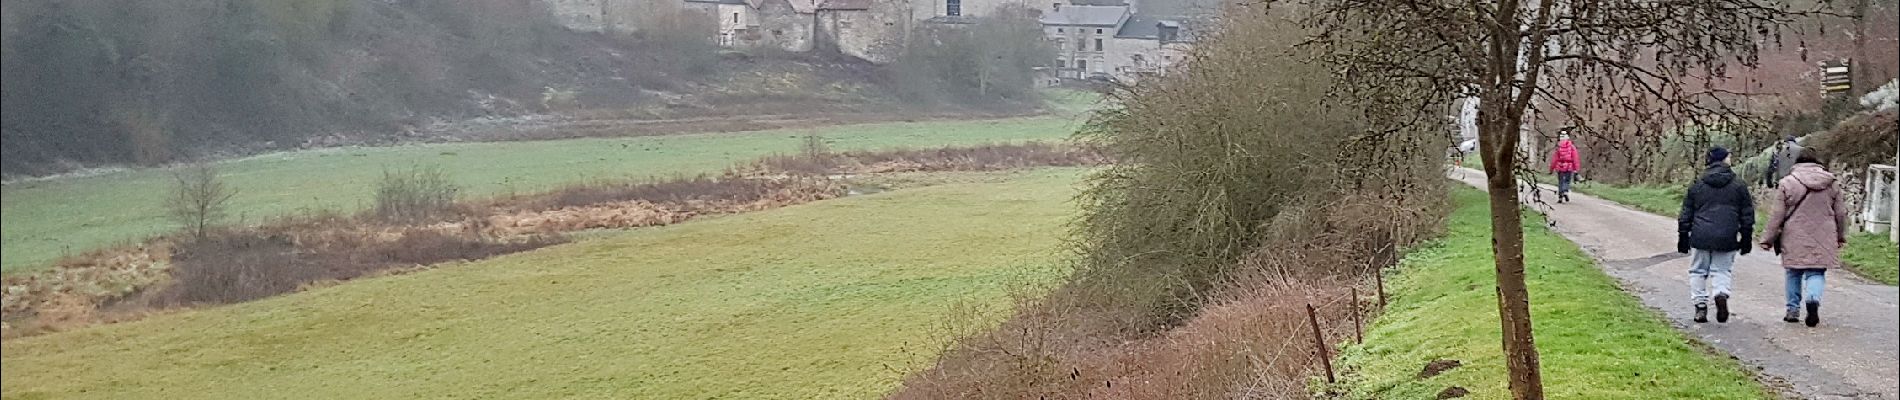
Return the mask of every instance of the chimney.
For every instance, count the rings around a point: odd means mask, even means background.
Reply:
[[[1052,11],[1059,12],[1061,9],[1062,3],[1060,2],[1054,2],[1056,3],[1052,3]]]

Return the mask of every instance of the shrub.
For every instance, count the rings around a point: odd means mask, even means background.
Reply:
[[[911,41],[889,70],[897,93],[908,101],[926,103],[947,100],[980,103],[998,100],[1039,101],[1035,83],[1036,70],[1055,57],[1055,49],[1045,39],[1032,9],[1013,5],[999,8],[968,25],[946,24],[920,24],[910,36]]]
[[[1110,92],[1115,107],[1098,112],[1077,138],[1115,162],[1092,177],[1079,200],[1084,211],[1072,235],[1078,260],[1069,281],[1042,299],[1022,305],[997,331],[961,338],[934,367],[912,377],[894,398],[1303,398],[1317,359],[1304,311],[1308,303],[1321,309],[1319,322],[1336,342],[1349,323],[1344,310],[1350,285],[1363,284],[1373,269],[1395,263],[1401,248],[1435,231],[1445,212],[1443,152],[1450,140],[1441,127],[1401,123],[1439,117],[1434,110],[1388,107],[1333,98],[1335,74],[1320,63],[1310,63],[1293,47],[1305,35],[1288,20],[1239,19],[1196,47],[1184,69]]]
[[[166,200],[165,205],[170,217],[195,239],[204,239],[212,228],[223,220],[227,203],[235,195],[236,191],[226,187],[222,180],[218,178],[217,170],[209,164],[200,163],[181,168],[174,172],[174,186],[171,194]]]
[[[448,216],[453,212],[457,196],[461,190],[460,186],[452,182],[439,168],[415,166],[408,169],[394,172],[386,170],[375,188],[375,207],[373,211],[376,216],[387,221],[419,221]]]
[[[831,151],[823,136],[813,134],[802,137],[800,151],[804,158],[817,162],[823,162],[831,156]]]

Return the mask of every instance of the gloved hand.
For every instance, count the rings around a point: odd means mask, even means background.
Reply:
[[[1741,240],[1742,246],[1738,253],[1741,255],[1748,255],[1752,250],[1753,246],[1751,245],[1752,241],[1752,234],[1744,233]]]
[[[1689,237],[1687,234],[1679,234],[1679,236],[1677,244],[1676,249],[1678,253],[1687,254],[1690,252]]]

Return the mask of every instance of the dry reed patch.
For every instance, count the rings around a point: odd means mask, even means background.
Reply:
[[[1350,195],[1324,203],[1289,207],[1266,222],[1261,231],[1267,239],[1224,270],[1210,289],[1188,303],[1201,304],[1190,317],[1174,322],[1153,320],[1138,296],[1150,280],[1166,280],[1167,276],[1115,275],[1121,279],[1074,280],[1039,299],[1020,301],[1016,314],[993,331],[959,335],[934,367],[912,376],[891,399],[969,398],[1120,399],[1219,399],[1238,398],[1303,399],[1312,397],[1323,371],[1305,306],[1311,304],[1328,346],[1355,339],[1352,311],[1356,300],[1363,324],[1375,311],[1377,290],[1367,283],[1373,272],[1397,262],[1399,251],[1435,234],[1444,221],[1445,200],[1427,196],[1395,201],[1373,195]]]
[[[1042,142],[1027,142],[1015,144],[994,144],[966,147],[946,147],[930,149],[907,149],[872,151],[851,151],[827,153],[820,156],[804,155],[778,155],[764,158],[743,169],[751,171],[816,175],[831,174],[860,174],[904,172],[971,171],[988,171],[1040,167],[1105,165],[1111,162],[1104,154],[1090,147]]]
[[[980,398],[985,399],[1144,399],[1309,398],[1311,380],[1324,375],[1305,306],[1317,307],[1319,324],[1330,346],[1353,339],[1353,326],[1348,311],[1349,285],[1341,280],[1318,281],[1290,281],[1260,286],[1245,296],[1208,305],[1196,317],[1157,335],[1136,338],[1092,330],[1087,316],[1102,312],[1076,303],[1062,304],[1048,300],[1036,301],[994,331],[962,338],[935,367],[910,377],[892,399]]]

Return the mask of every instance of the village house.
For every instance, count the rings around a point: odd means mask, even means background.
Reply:
[[[721,46],[739,49],[769,48],[795,52],[830,51],[879,63],[892,61],[900,53],[907,34],[919,23],[959,23],[1009,4],[1028,4],[1020,0],[684,0],[690,9],[719,19],[718,41]]]
[[[793,52],[829,51],[878,63],[892,62],[901,53],[907,36],[917,24],[965,24],[1005,6],[1015,5],[1037,11],[1047,37],[1059,51],[1048,80],[1111,77],[1130,80],[1158,73],[1182,57],[1188,45],[1180,19],[1143,15],[1127,0],[1054,0],[1050,3],[1033,3],[1029,0],[548,0],[559,20],[573,30],[631,32],[656,15],[642,15],[636,10],[663,10],[655,2],[675,1],[681,18],[716,18],[716,41],[721,47],[750,50],[769,49]]]
[[[893,60],[901,50],[902,43],[913,22],[912,11],[904,1],[876,0],[685,0],[689,10],[718,19],[717,42],[724,47],[742,49],[775,49],[792,52],[831,51],[875,62],[887,62]]]
[[[1140,15],[1133,4],[1072,3],[1053,2],[1040,18],[1045,34],[1058,50],[1053,72],[1048,80],[1103,78],[1134,80],[1161,73],[1170,65],[1183,59],[1190,45],[1180,19]]]

